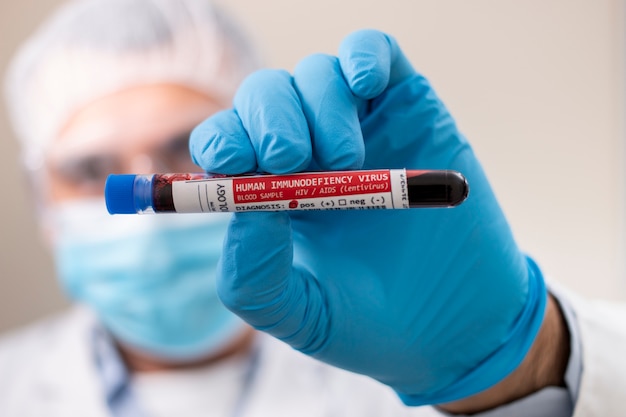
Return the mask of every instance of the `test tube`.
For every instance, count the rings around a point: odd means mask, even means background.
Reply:
[[[469,191],[467,180],[458,171],[444,170],[377,169],[370,170],[311,172],[277,175],[266,174],[230,176],[202,173],[178,173],[137,175],[133,174],[109,175],[105,187],[105,198],[108,211],[112,214],[241,212],[252,211],[406,209],[410,208],[453,207],[459,205],[467,198]]]

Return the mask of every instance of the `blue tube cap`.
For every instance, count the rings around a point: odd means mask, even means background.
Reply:
[[[110,214],[136,214],[137,212],[134,202],[134,184],[136,175],[132,174],[112,174],[108,176],[105,185],[105,200],[107,209]]]

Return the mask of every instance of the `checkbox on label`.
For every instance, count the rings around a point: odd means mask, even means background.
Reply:
[[[338,205],[343,206],[345,206],[347,204],[347,200],[345,199],[339,199],[338,201]]]

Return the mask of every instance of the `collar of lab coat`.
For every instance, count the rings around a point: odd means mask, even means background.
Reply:
[[[30,412],[25,415],[54,417],[59,416],[69,416],[110,417],[104,389],[96,362],[93,342],[95,332],[101,331],[102,327],[95,315],[87,307],[77,306],[64,318],[62,326],[57,326],[55,337],[51,338],[48,348],[41,350],[40,367],[30,389],[25,391],[22,404],[29,403]],[[260,355],[252,387],[242,413],[245,417],[252,410],[272,410],[285,408],[302,413],[302,404],[308,404],[306,415],[322,416],[328,414],[328,388],[327,384],[322,383],[329,369],[315,361],[295,352],[286,345],[260,333],[256,344]]]
[[[92,347],[92,333],[99,325],[93,313],[86,308],[78,306],[70,314],[69,323],[60,329],[60,334],[52,340],[48,349],[42,350],[41,367],[39,377],[31,386],[37,391],[31,394],[38,396],[42,413],[40,415],[54,415],[65,416],[76,415],[100,417],[109,416],[105,402],[105,398],[94,359]]]

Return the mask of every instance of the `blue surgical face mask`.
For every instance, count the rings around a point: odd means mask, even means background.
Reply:
[[[58,274],[63,285],[72,298],[91,307],[116,339],[124,344],[154,356],[175,360],[192,360],[207,356],[221,349],[241,335],[245,327],[242,321],[224,307],[217,297],[215,278],[216,268],[229,218],[228,214],[178,215],[174,214],[109,216],[102,200],[66,203],[53,208],[50,213]]]

